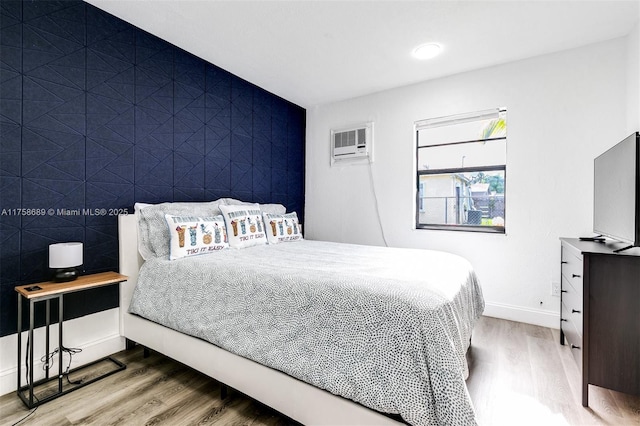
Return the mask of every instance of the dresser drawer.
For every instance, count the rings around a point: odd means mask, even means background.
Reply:
[[[577,330],[575,322],[571,317],[566,318],[562,318],[566,320],[562,322],[562,330],[564,334],[566,342],[570,349],[571,353],[581,371],[582,369],[582,333]],[[567,310],[566,306],[562,306],[563,311]]]
[[[583,259],[581,254],[570,247],[563,245],[562,248],[562,262],[561,267],[562,277],[565,278],[568,283],[570,283],[577,292],[579,298],[582,298],[583,292]]]
[[[582,335],[583,329],[583,305],[582,288],[579,292],[563,275],[562,280],[562,308],[561,317],[564,319],[570,319],[575,325],[576,330]]]

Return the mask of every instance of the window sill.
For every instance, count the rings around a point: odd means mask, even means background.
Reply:
[[[455,225],[435,225],[417,224],[415,229],[422,230],[436,230],[453,231],[474,232],[494,234],[506,234],[505,227],[495,226],[477,226]]]

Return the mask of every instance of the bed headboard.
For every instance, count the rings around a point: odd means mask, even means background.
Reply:
[[[118,216],[119,265],[119,272],[124,275],[128,276],[128,280],[124,282],[120,285],[120,334],[125,336],[124,329],[126,321],[125,317],[129,315],[128,310],[135,285],[137,284],[138,272],[144,261],[138,251],[137,214],[131,214]]]

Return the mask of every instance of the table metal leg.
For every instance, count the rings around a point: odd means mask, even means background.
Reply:
[[[46,342],[46,347],[45,356],[47,357],[47,361],[45,365],[45,379],[49,379],[49,364],[50,342],[50,301],[48,298],[45,303],[46,303],[45,315],[46,317],[46,326],[45,330],[46,336],[45,340]]]
[[[62,392],[63,380],[62,381],[63,375],[63,366],[62,368],[63,360],[63,295],[60,295],[58,299],[59,299],[59,321],[58,326],[59,336],[58,340],[59,356],[59,371],[58,384],[59,392]]]
[[[21,348],[22,342],[21,344],[22,330],[22,297],[18,292],[18,306],[17,310],[18,314],[17,323],[17,347],[18,345],[17,352],[17,389],[20,393],[21,383]]]
[[[34,382],[33,378],[34,372],[33,373],[34,359],[34,316],[35,304],[33,300],[29,300],[29,332],[28,336],[29,348],[29,359],[28,363],[29,367],[29,372],[28,376],[29,384],[29,404],[31,408],[33,406],[34,386]]]

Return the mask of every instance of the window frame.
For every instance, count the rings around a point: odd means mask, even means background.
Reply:
[[[417,121],[414,125],[416,147],[415,154],[416,176],[415,199],[414,205],[415,211],[415,229],[458,231],[475,232],[506,235],[506,210],[507,166],[506,161],[507,135],[503,136],[460,141],[420,146],[419,131],[434,127],[458,124],[471,121],[480,121],[484,118],[492,117],[498,118],[507,116],[505,107],[491,110],[477,112]],[[504,226],[453,224],[442,224],[420,223],[420,181],[422,176],[487,172],[489,171],[502,171],[504,188],[503,201],[505,207],[503,212]],[[485,166],[480,166],[419,170],[418,166],[420,155],[420,150],[435,147],[448,146],[479,142],[489,142],[499,140],[505,140],[505,164]]]

